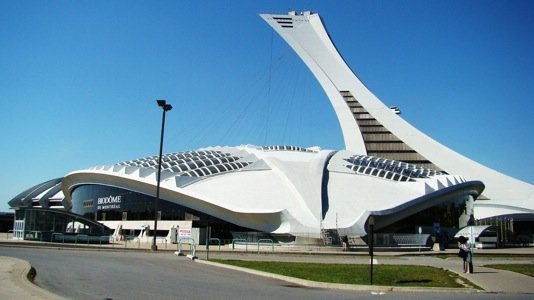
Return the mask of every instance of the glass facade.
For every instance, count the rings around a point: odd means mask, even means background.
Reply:
[[[84,236],[79,241],[88,242],[109,242],[109,236],[113,231],[101,224],[84,218],[65,211],[37,208],[18,209],[15,213],[15,222],[23,223],[14,230],[14,235],[25,240],[54,241],[62,240],[67,241],[78,240],[78,237]]]
[[[534,242],[534,228],[533,223],[534,223],[528,214],[517,214],[513,215],[507,215],[488,218],[484,219],[476,220],[476,225],[491,225],[495,227],[498,235],[498,245],[502,246],[506,245],[510,246],[514,245],[527,246]]]
[[[75,189],[72,194],[72,212],[97,221],[134,220],[154,220],[154,205],[155,197],[115,187],[100,185],[84,185]],[[186,213],[200,217],[197,212],[176,204],[160,199],[158,203],[158,208],[161,212],[161,220],[185,220]]]
[[[72,212],[96,221],[113,221],[150,220],[154,220],[154,205],[155,197],[125,189],[110,186],[100,185],[84,185],[76,188],[72,194]],[[193,227],[204,227],[208,225],[212,226],[212,232],[224,238],[231,237],[231,231],[252,231],[250,230],[219,219],[212,216],[184,206],[164,200],[160,199],[158,203],[158,209],[160,212],[160,216],[159,220],[193,220]]]
[[[430,234],[432,238],[435,242],[440,243],[440,248],[446,248],[451,246],[455,247],[454,234],[462,227],[459,223],[462,216],[466,214],[466,204],[462,201],[455,200],[445,203],[439,204],[423,210],[381,229],[375,232],[384,236],[388,234],[408,234],[417,235],[420,227],[423,234]],[[387,243],[383,241],[381,243]]]

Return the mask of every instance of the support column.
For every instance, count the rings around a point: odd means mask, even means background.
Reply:
[[[466,196],[464,212],[460,215],[459,220],[459,228],[462,228],[469,225],[474,225],[474,198],[470,195]]]

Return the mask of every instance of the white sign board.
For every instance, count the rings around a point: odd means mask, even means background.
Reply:
[[[179,228],[178,237],[181,238],[190,238],[192,236],[192,232],[191,228]]]

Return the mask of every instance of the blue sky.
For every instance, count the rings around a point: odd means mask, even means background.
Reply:
[[[28,187],[75,170],[158,154],[161,112],[155,99],[165,99],[175,107],[167,116],[164,152],[175,152],[216,145],[265,145],[286,144],[337,149],[344,147],[335,115],[323,91],[301,61],[258,15],[263,12],[280,13],[311,10],[320,14],[339,51],[361,80],[387,105],[397,105],[402,111],[402,117],[428,135],[450,148],[492,168],[530,183],[534,182],[532,151],[534,144],[533,122],[534,94],[534,1],[408,1],[0,1],[0,160],[0,211],[8,211],[7,201]]]

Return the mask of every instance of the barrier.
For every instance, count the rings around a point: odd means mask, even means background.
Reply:
[[[99,243],[101,247],[102,245],[102,241],[104,241],[102,240],[107,241],[107,243],[109,243],[111,239],[112,239],[110,235],[103,235],[99,236]]]
[[[195,241],[193,238],[181,238],[178,240],[177,247],[177,251],[174,253],[181,256],[183,240],[184,241],[190,241],[190,244],[189,242],[191,248],[190,249],[192,252],[192,256],[195,257],[196,250]]]
[[[375,243],[375,247],[389,247],[412,248],[424,248],[431,244],[431,238],[430,234],[409,234],[387,233],[381,234],[375,234],[374,237]]]
[[[89,236],[87,235],[76,235],[75,238],[75,244],[77,244],[79,236],[80,237],[85,237],[87,239],[87,243],[89,246]]]
[[[125,248],[127,248],[128,240],[137,240],[138,244],[138,248],[140,248],[140,239],[137,237],[133,237],[129,238],[125,238],[124,242],[125,240],[124,246],[125,244]]]
[[[245,249],[247,253],[248,251],[248,244],[246,240],[244,239],[233,239],[232,242],[232,250],[236,249],[235,248],[235,243],[238,242],[244,242],[245,246],[246,246]]]
[[[52,233],[51,238],[51,242],[54,242],[55,240],[55,238],[53,237],[57,236],[61,236],[62,238],[62,243],[65,243],[65,237],[63,233]]]
[[[220,251],[221,244],[221,240],[218,238],[211,238],[208,240],[208,244],[206,245],[206,249],[210,248],[209,247],[209,243],[212,241],[217,241],[218,243],[218,247]]]
[[[260,252],[260,243],[269,242],[270,242],[272,250],[273,253],[274,251],[274,243],[272,239],[259,239],[257,242],[258,255]]]
[[[167,238],[165,237],[156,237],[156,244],[158,240],[163,241],[163,242],[165,245],[165,249],[167,249]]]

